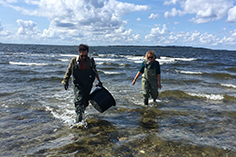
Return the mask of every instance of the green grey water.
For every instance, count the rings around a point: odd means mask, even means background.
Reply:
[[[102,113],[95,110],[90,104],[86,111],[83,126],[78,128],[75,122],[75,117],[72,86],[69,87],[69,91],[65,91],[61,82],[71,57],[77,55],[77,46],[16,45],[1,44],[0,53],[1,80],[0,85],[0,156],[236,156],[236,139],[235,135],[236,123],[236,86],[235,82],[236,76],[236,52],[182,47],[90,47],[90,55],[94,57],[103,84],[111,93],[114,97],[117,105]],[[147,107],[142,104],[141,80],[139,78],[135,86],[131,85],[133,78],[140,67],[146,51],[151,49],[156,52],[161,66],[162,84],[163,88],[159,92],[160,96],[157,103],[152,103]]]

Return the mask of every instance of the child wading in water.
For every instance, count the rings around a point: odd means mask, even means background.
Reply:
[[[161,82],[160,67],[159,62],[155,60],[156,58],[155,52],[151,50],[150,50],[146,53],[145,58],[145,62],[144,60],[132,83],[132,85],[134,85],[138,77],[142,74],[142,87],[144,103],[146,105],[148,105],[148,100],[150,94],[154,101],[154,103],[158,96],[158,88],[162,89]]]

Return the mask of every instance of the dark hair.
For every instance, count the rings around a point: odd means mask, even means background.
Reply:
[[[89,49],[88,45],[82,44],[80,44],[78,48],[79,48],[79,51],[87,51],[85,50],[89,51]]]

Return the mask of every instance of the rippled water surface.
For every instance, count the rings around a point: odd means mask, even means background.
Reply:
[[[75,123],[75,114],[73,102],[73,92],[71,84],[68,91],[64,90],[61,81],[72,57],[77,55],[79,49],[75,46],[14,45],[0,44],[0,65],[1,69],[0,78],[0,156],[66,156],[189,156],[236,156],[236,78],[236,51],[226,51],[183,47],[90,47],[90,54],[95,60],[100,77],[104,85],[114,97],[117,105],[101,114],[90,105],[86,108],[85,119],[80,125]],[[158,60],[161,66],[162,88],[159,92],[159,99],[155,104],[151,101],[148,107],[143,105],[141,86],[141,78],[138,79],[136,84],[132,86],[132,80],[140,67],[147,50],[154,50],[158,56]]]

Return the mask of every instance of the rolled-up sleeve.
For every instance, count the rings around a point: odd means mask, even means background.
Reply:
[[[143,62],[140,69],[139,68],[139,72],[144,73],[145,63],[145,61],[143,61]]]
[[[73,58],[72,58],[66,72],[64,77],[61,83],[65,85],[68,85],[69,83],[69,81],[72,71]]]
[[[156,61],[157,66],[156,67],[156,73],[159,74],[161,73],[160,69],[160,65],[158,61]]]

